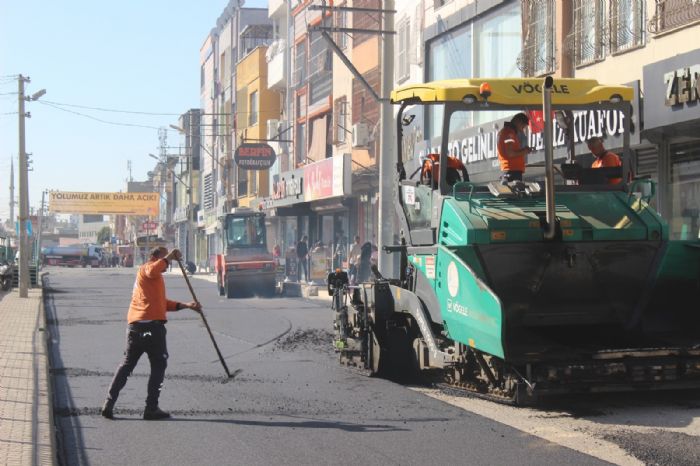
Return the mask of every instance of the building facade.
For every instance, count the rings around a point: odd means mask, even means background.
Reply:
[[[700,72],[700,54],[697,49],[697,38],[700,33],[700,4],[691,0],[609,0],[592,2],[575,1],[563,4],[561,27],[565,30],[564,41],[561,45],[569,68],[575,77],[594,78],[602,82],[629,84],[634,86],[640,96],[636,101],[636,119],[632,122],[638,134],[633,139],[632,165],[636,176],[649,176],[658,183],[656,208],[669,223],[671,238],[698,238],[700,231],[698,220],[700,200],[700,153],[696,148],[700,130],[700,108],[698,104],[698,76]]]
[[[236,68],[239,61],[258,45],[270,43],[270,32],[261,38],[255,34],[242,34],[249,26],[269,25],[268,10],[261,8],[243,8],[238,0],[231,0],[217,20],[216,25],[205,39],[200,50],[200,62],[201,142],[200,147],[203,152],[201,167],[201,204],[197,217],[197,232],[195,236],[196,263],[201,270],[213,270],[214,258],[222,249],[222,231],[220,219],[235,205],[239,174],[232,161],[233,152],[238,144],[236,129],[239,116],[236,98]]]

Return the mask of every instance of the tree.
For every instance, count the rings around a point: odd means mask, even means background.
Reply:
[[[110,227],[106,226],[102,227],[97,234],[97,242],[98,244],[102,244],[106,242],[109,242],[111,238],[111,231]]]

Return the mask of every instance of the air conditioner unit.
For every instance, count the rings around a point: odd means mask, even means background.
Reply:
[[[280,137],[278,136],[280,125],[280,121],[275,119],[272,119],[267,121],[267,139],[277,139]]]
[[[362,147],[367,145],[369,141],[369,128],[367,124],[363,123],[357,123],[352,126],[352,147]]]

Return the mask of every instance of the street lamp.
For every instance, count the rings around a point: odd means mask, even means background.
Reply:
[[[29,242],[27,228],[27,223],[29,219],[28,172],[28,165],[27,156],[25,148],[25,118],[30,117],[29,113],[25,113],[25,101],[33,101],[37,100],[45,94],[46,90],[42,89],[29,96],[25,96],[25,92],[24,88],[25,84],[30,82],[30,78],[20,75],[18,77],[18,101],[19,131],[19,189],[20,193],[19,206],[19,298],[27,298],[30,279],[29,268]]]

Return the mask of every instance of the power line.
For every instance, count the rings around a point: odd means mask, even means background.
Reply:
[[[161,116],[179,116],[182,114],[176,113],[145,112],[143,111],[133,111],[116,109],[112,109],[100,107],[96,107],[73,104],[63,103],[47,100],[41,100],[42,103],[52,104],[56,106],[63,106],[86,109],[107,112],[119,113],[134,114],[146,115]]]
[[[119,122],[115,122],[101,119],[93,116],[70,110],[52,104],[47,101],[38,100],[37,103],[48,106],[55,109],[76,115],[96,121],[107,124],[119,126],[134,127],[139,127],[151,129],[159,129],[159,127],[154,126]]]

